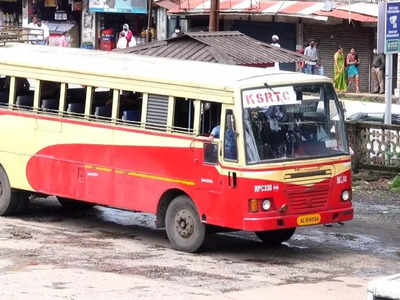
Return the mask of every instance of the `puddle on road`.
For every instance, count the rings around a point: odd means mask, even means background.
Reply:
[[[140,226],[147,227],[155,229],[155,216],[151,214],[139,213],[132,212],[103,207],[95,207],[95,216],[98,217],[104,221],[113,223],[125,226]]]

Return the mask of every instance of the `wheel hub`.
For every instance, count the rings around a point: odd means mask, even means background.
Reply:
[[[175,221],[175,226],[176,230],[181,237],[186,238],[190,237],[193,233],[194,229],[194,221],[192,216],[189,212],[185,210],[181,210],[176,214]]]

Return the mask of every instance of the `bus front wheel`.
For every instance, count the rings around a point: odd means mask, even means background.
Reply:
[[[167,208],[165,220],[167,236],[171,244],[174,249],[192,253],[198,251],[204,242],[206,234],[206,226],[201,221],[194,203],[186,195],[181,195],[174,199]]]
[[[27,199],[26,193],[22,191],[18,190],[13,190],[10,185],[8,177],[4,170],[0,165],[0,216],[5,216],[14,214],[20,212],[23,208]]]
[[[278,245],[285,241],[289,240],[293,235],[295,232],[296,228],[290,228],[288,229],[283,229],[267,231],[255,232],[257,236],[263,243],[271,245]]]

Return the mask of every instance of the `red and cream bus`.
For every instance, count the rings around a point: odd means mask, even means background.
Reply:
[[[16,214],[24,205],[29,194],[53,195],[67,208],[83,209],[96,204],[128,210],[155,213],[158,227],[165,227],[172,248],[192,252],[198,250],[204,242],[208,226],[255,232],[265,243],[280,243],[289,239],[297,227],[351,220],[353,216],[351,197],[351,164],[341,109],[330,80],[326,77],[287,72],[267,73],[264,69],[100,52],[92,50],[57,48],[29,45],[7,45],[0,48],[0,124],[1,128],[0,161],[0,215]]]

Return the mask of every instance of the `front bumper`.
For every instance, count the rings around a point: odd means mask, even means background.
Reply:
[[[272,230],[283,229],[287,228],[300,227],[297,223],[297,218],[303,215],[299,214],[300,215],[285,215],[274,217],[245,217],[243,220],[243,230],[248,231],[263,231]],[[352,220],[354,213],[353,208],[347,208],[343,209],[340,209],[318,212],[321,218],[320,222],[317,224],[312,224],[315,225],[347,221]]]

